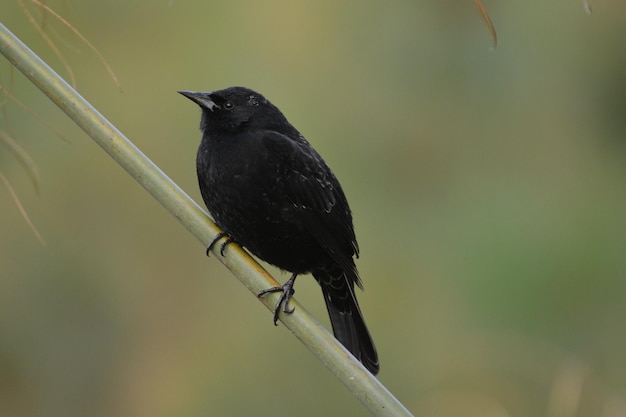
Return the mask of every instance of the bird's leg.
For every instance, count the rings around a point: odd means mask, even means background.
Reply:
[[[298,274],[294,273],[284,285],[276,287],[269,288],[261,291],[257,293],[257,297],[261,297],[269,293],[282,292],[282,293],[275,307],[274,312],[273,320],[275,325],[277,325],[279,314],[282,304],[282,312],[289,314],[293,313],[295,308],[290,309],[288,305],[291,298],[295,292],[294,285],[296,278]]]
[[[236,241],[232,238],[225,232],[221,232],[216,235],[216,236],[211,242],[208,246],[206,250],[206,255],[210,257],[210,252],[218,241],[224,237],[226,237],[226,240],[221,244],[220,251],[220,255],[224,257],[224,251],[227,245],[234,242],[236,243]]]

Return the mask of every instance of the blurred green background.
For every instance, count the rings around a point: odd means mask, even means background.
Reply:
[[[626,404],[626,2],[617,0],[590,3],[595,14],[587,16],[580,1],[484,1],[502,40],[496,51],[473,1],[234,1],[50,1],[46,3],[67,18],[107,59],[122,84],[118,90],[97,58],[72,32],[30,3],[28,7],[67,59],[77,79],[77,89],[198,202],[194,157],[199,140],[199,110],[175,90],[212,90],[240,84],[264,93],[317,148],[342,182],[353,210],[362,255],[358,265],[367,291],[357,294],[381,356],[381,381],[417,416],[625,416]],[[41,245],[23,220],[6,187],[0,187],[0,416],[157,416],[256,415],[360,416],[368,413],[283,326],[273,327],[270,314],[217,260],[204,257],[204,248],[39,91],[1,59],[0,83],[63,135],[65,142],[10,100],[4,103],[0,128],[14,137],[34,158],[40,174],[39,194],[7,146],[0,142],[0,167],[48,244]],[[14,0],[0,4],[0,20],[66,78],[68,74]],[[298,281],[297,299],[327,325],[321,293],[312,279]]]

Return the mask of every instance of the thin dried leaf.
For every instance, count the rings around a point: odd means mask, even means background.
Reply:
[[[494,48],[498,47],[499,42],[495,28],[484,6],[483,5],[481,0],[475,0],[475,2],[487,27],[491,34],[494,42]]]
[[[36,163],[24,148],[20,146],[18,142],[5,132],[0,129],[0,138],[10,149],[20,164],[27,172],[33,184],[35,191],[39,194],[39,178],[38,169]]]
[[[72,32],[96,55],[103,65],[118,88],[121,88],[120,84],[113,70],[104,57],[94,45],[65,19],[48,6],[38,0],[31,0],[34,4],[38,5],[41,9],[45,11],[58,20],[64,25]]]
[[[23,4],[22,0],[16,0],[18,4],[22,9],[24,13],[27,17],[29,21],[35,28],[37,30],[44,40],[52,50],[56,57],[59,59],[66,70],[70,79],[70,84],[74,87],[76,87],[76,80],[73,72],[69,64],[63,55],[53,42],[47,35],[41,26],[29,11],[25,5]]]
[[[72,143],[67,139],[56,129],[52,125],[48,123],[41,117],[29,108],[23,103],[13,95],[5,88],[0,84],[0,90],[6,97],[10,99],[29,114],[36,120],[44,126],[52,131],[58,138],[67,143]]]
[[[22,205],[18,197],[7,178],[0,172],[0,179],[4,184],[21,214],[24,219],[31,230],[36,237],[43,245],[47,245],[45,241],[32,222],[29,217],[26,211]]]

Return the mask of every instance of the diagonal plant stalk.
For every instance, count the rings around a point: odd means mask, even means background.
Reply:
[[[206,246],[220,231],[199,206],[191,199],[119,131],[44,62],[0,23],[0,52],[20,71],[44,93],[116,161],[192,234]],[[333,336],[310,315],[297,301],[292,299],[292,305],[296,308],[294,314],[282,314],[279,319],[375,416],[411,416],[411,414],[393,395],[335,340]],[[229,246],[225,257],[219,256],[219,244],[213,251],[218,259],[254,294],[261,290],[278,284],[266,271],[243,250],[236,245]],[[263,304],[272,312],[278,295],[260,299]]]

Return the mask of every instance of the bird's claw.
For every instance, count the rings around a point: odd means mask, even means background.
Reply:
[[[224,237],[226,237],[226,240],[221,244],[220,249],[220,254],[223,258],[224,254],[224,251],[227,245],[236,241],[225,232],[221,232],[216,235],[216,236],[207,247],[206,251],[206,255],[209,256],[211,251],[214,247],[218,241]]]
[[[272,287],[258,292],[256,296],[260,298],[269,293],[281,292],[280,298],[275,306],[274,310],[273,319],[274,325],[277,326],[280,311],[281,311],[287,314],[291,314],[295,311],[295,307],[289,309],[289,302],[296,291],[293,288],[297,274],[295,274],[282,286]]]

